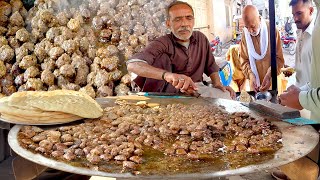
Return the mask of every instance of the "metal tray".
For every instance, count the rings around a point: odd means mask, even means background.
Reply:
[[[2,121],[1,123],[17,124],[26,125],[55,125],[64,124],[76,121],[80,121],[84,119],[86,118],[84,118],[76,120],[72,120],[67,122],[66,121],[62,119],[59,121],[51,122],[47,122],[43,121],[42,123],[39,123],[39,121],[33,122],[23,122],[10,119],[7,119],[0,117],[0,121]]]
[[[56,161],[45,157],[39,154],[35,154],[21,147],[18,142],[17,135],[22,125],[15,125],[10,131],[8,137],[8,141],[10,146],[16,153],[25,158],[36,163],[56,169],[73,173],[94,176],[101,176],[121,178],[152,179],[205,179],[209,178],[245,174],[272,168],[287,164],[305,156],[312,151],[319,141],[319,134],[310,126],[296,126],[255,112],[235,101],[221,99],[187,98],[178,99],[158,98],[152,98],[152,96],[148,102],[156,102],[161,104],[176,103],[197,103],[214,104],[219,106],[230,112],[242,111],[243,112],[248,112],[253,116],[265,117],[273,123],[278,126],[283,135],[282,141],[283,147],[275,153],[274,158],[263,163],[243,167],[236,169],[230,169],[219,171],[214,171],[207,173],[184,173],[172,175],[152,175],[148,176],[138,175],[133,175],[129,173],[110,173],[78,167],[75,167],[65,163]],[[101,98],[96,100],[104,107],[111,106],[114,104],[115,99]]]

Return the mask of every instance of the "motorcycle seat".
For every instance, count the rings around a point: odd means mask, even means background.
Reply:
[[[295,37],[290,36],[285,39],[287,40],[295,40]]]

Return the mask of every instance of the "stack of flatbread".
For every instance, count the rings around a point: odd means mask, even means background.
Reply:
[[[81,119],[86,118],[97,118],[101,116],[103,111],[99,104],[93,99],[88,95],[80,92],[68,90],[57,90],[53,91],[31,91],[19,92],[15,93],[8,97],[0,98],[0,106],[1,120],[12,123],[21,124],[57,124],[70,122]]]
[[[242,90],[240,94],[239,101],[242,102],[249,103],[253,100],[252,99],[250,95],[247,91],[243,90]]]

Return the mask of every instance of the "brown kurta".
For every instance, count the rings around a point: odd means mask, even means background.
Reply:
[[[219,68],[215,61],[214,57],[210,49],[210,45],[208,40],[204,34],[198,31],[194,31],[190,39],[190,43],[188,48],[178,43],[176,39],[172,33],[158,38],[148,44],[148,46],[141,52],[134,55],[131,59],[137,59],[146,61],[150,65],[170,72],[187,75],[195,82],[202,82],[203,79],[202,76],[204,72],[208,76],[215,72],[218,72]],[[179,91],[170,84],[165,81],[142,77],[138,76],[134,81],[141,89],[141,91],[148,92],[171,92],[175,93]]]
[[[244,80],[245,78],[242,71],[240,62],[239,49],[239,45],[231,45],[226,54],[226,58],[231,62],[232,72],[232,79],[236,81],[237,80]]]
[[[250,64],[247,45],[244,32],[242,32],[242,37],[240,47],[240,59],[242,70],[246,78],[249,79],[249,73],[253,73],[251,69]],[[265,57],[261,60],[256,60],[256,65],[259,76],[260,81],[262,84],[265,75],[266,75],[268,69],[271,65],[271,61],[270,40],[270,33],[269,36],[269,40],[268,49]],[[284,65],[284,61],[280,36],[278,31],[276,28],[276,45],[277,53],[276,51],[277,68],[277,72],[278,76],[280,74],[280,70],[283,66]],[[260,45],[260,34],[257,36],[251,36],[253,44],[254,44],[255,51],[259,54],[261,54]],[[268,20],[266,23],[267,23],[268,32],[270,32],[270,28]]]

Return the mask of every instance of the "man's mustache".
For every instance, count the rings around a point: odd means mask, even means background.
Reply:
[[[301,23],[301,21],[297,21],[294,23],[298,24],[296,23]]]
[[[191,32],[190,28],[186,27],[182,27],[177,30],[179,31],[187,31]]]

